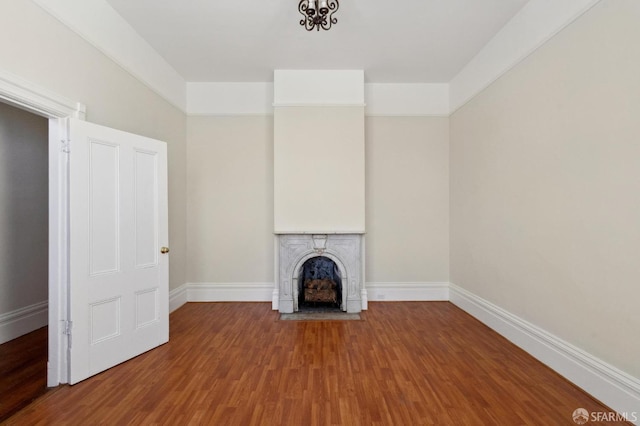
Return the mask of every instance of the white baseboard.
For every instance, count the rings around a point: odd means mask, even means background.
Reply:
[[[453,284],[450,284],[450,301],[506,338],[617,412],[627,414],[632,421],[631,412],[640,418],[640,380],[631,376],[538,327],[471,293]]]
[[[0,315],[0,344],[4,343],[48,325],[48,301],[44,301]]]
[[[273,297],[274,283],[188,283],[186,285],[188,302],[271,302]]]
[[[277,309],[277,291],[272,283],[188,283],[170,293],[186,290],[186,299],[181,303],[192,302],[239,302],[243,301],[266,302],[271,301],[273,309]],[[375,282],[366,284],[365,291],[368,301],[449,301],[448,283],[444,282],[429,283],[425,282]]]
[[[170,291],[169,294],[169,311],[170,313],[181,307],[183,305],[188,302],[187,295],[187,284],[184,284],[179,287]]]
[[[370,282],[365,285],[368,301],[449,301],[449,283],[443,282]]]

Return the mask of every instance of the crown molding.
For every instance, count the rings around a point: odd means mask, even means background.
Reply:
[[[555,35],[602,0],[530,0],[477,54],[450,82],[449,101],[451,108],[449,113],[453,113],[536,50]]]
[[[82,37],[170,103],[189,115],[273,115],[273,104],[284,103],[274,97],[273,83],[267,82],[249,83],[187,82],[104,0],[32,0],[38,5]],[[601,0],[530,0],[449,83],[414,83],[410,84],[370,83],[364,85],[367,116],[447,116],[457,110]]]
[[[39,6],[95,47],[104,54],[164,99],[182,111],[186,112],[186,92],[184,79],[104,0],[32,0]]]
[[[273,115],[274,107],[305,106],[365,106],[365,116],[448,116],[449,107],[448,100],[448,83],[429,84],[420,83],[404,84],[388,84],[370,83],[364,84],[364,96],[367,103],[284,103],[274,104],[274,83],[235,83],[187,82],[187,112],[189,116],[242,116]]]
[[[241,116],[250,115],[273,115],[273,83],[260,82],[250,83],[187,82],[186,86],[187,102],[187,113],[192,116],[222,116],[237,115]]]
[[[414,83],[406,84],[384,83],[367,83],[365,87],[365,98],[367,105],[365,112],[366,116],[449,116],[449,85],[445,83]]]

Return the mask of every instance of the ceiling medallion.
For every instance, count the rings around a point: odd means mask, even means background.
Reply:
[[[333,24],[337,24],[337,18],[332,17],[339,7],[339,0],[319,0],[320,5],[317,8],[317,0],[300,0],[298,9],[304,18],[300,20],[300,25],[304,26],[307,31],[311,31],[315,29],[319,31],[320,29],[329,30]]]

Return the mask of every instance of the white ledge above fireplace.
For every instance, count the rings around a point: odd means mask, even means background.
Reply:
[[[354,234],[360,235],[365,234],[365,230],[357,230],[349,229],[351,230],[337,231],[327,231],[323,230],[305,231],[275,231],[274,234],[277,235],[309,235],[318,234],[331,235]]]

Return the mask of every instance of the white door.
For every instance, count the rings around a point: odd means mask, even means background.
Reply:
[[[168,246],[167,189],[167,167],[166,146],[163,142],[69,118],[69,198],[70,226],[69,273],[69,316],[71,321],[69,382],[73,384],[147,351],[168,341],[168,256],[162,248]]]

